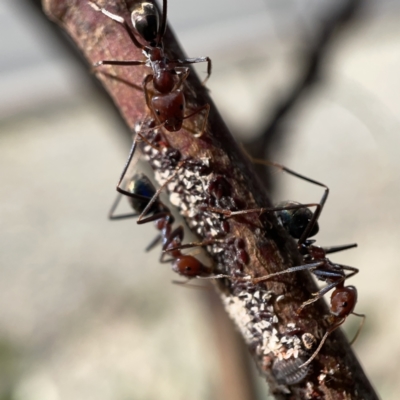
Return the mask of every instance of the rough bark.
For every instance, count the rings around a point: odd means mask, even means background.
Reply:
[[[171,201],[184,217],[189,227],[201,240],[220,239],[205,249],[214,263],[214,272],[232,275],[239,273],[256,277],[284,270],[302,262],[295,243],[277,222],[273,213],[245,216],[226,219],[201,207],[206,204],[227,205],[241,209],[271,205],[255,174],[253,166],[234,141],[203,86],[192,71],[184,88],[188,109],[195,109],[207,103],[211,105],[206,132],[201,138],[195,138],[192,131],[198,131],[205,116],[200,112],[185,122],[189,129],[163,133],[167,140],[166,151],[159,151],[144,145],[144,153],[155,172],[155,177],[161,184],[175,173],[175,177],[168,186]],[[331,335],[310,368],[297,368],[312,352],[305,338],[315,338],[317,344],[326,329],[327,306],[321,301],[309,307],[299,316],[296,311],[303,302],[309,299],[317,289],[308,273],[285,274],[279,281],[270,281],[257,285],[226,279],[217,281],[216,285],[228,312],[238,326],[260,371],[266,378],[275,397],[289,399],[373,399],[377,398],[345,338],[339,330]],[[93,9],[86,0],[43,0],[44,8],[48,16],[64,28],[82,51],[91,65],[100,60],[110,59],[125,60],[144,60],[141,51],[134,46],[120,25]],[[120,78],[115,80],[104,74],[97,74],[132,131],[149,114],[141,87],[144,77],[152,71],[147,67],[108,67],[103,70]],[[169,29],[164,40],[167,54],[172,58],[183,58],[183,54]],[[108,10],[130,20],[123,0],[97,2]],[[179,160],[186,160],[182,168],[176,170]],[[132,82],[137,88],[127,85],[122,81]]]

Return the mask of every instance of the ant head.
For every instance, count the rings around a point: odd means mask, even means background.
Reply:
[[[194,277],[200,275],[203,271],[203,264],[192,256],[188,255],[183,255],[175,259],[173,264],[172,269],[179,274],[188,277]]]
[[[151,101],[153,109],[156,115],[157,120],[164,125],[167,130],[171,132],[176,132],[181,129],[184,117],[185,103],[185,98],[181,90],[177,90],[170,93],[164,94],[158,96],[154,96]]]
[[[331,312],[334,316],[342,318],[346,318],[349,314],[353,312],[357,301],[357,289],[353,286],[344,287],[338,288],[332,293],[331,300]]]
[[[138,173],[133,176],[128,185],[128,191],[132,194],[138,197],[129,197],[130,204],[134,210],[140,213],[144,210],[147,205],[156,192],[155,188],[147,176],[142,173]],[[149,213],[156,212],[159,208],[159,202],[156,201],[149,211]]]
[[[311,357],[304,363],[299,366],[299,370],[307,366],[315,359],[325,342],[330,333],[334,331],[344,323],[349,314],[353,313],[357,300],[357,289],[353,286],[343,287],[343,281],[337,289],[332,293],[330,310],[333,317],[333,323],[326,332],[317,348]],[[363,318],[363,320],[355,337],[350,344],[354,343],[360,332],[366,317],[360,314],[354,314]]]
[[[278,216],[280,219],[284,227],[293,238],[298,239],[300,238],[307,227],[313,216],[313,212],[308,208],[297,208],[295,209],[290,209],[277,211]],[[300,203],[292,201],[278,203],[277,207],[295,207],[300,205]],[[318,223],[316,222],[313,227],[308,237],[312,237],[318,233],[319,229]]]
[[[134,28],[142,39],[148,44],[153,47],[155,47],[159,40],[159,13],[155,5],[149,2],[143,2],[135,5],[131,13],[131,18],[132,24]]]

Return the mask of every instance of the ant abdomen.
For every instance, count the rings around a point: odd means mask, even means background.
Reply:
[[[149,202],[156,192],[155,188],[147,176],[142,173],[138,173],[133,176],[128,185],[128,192],[134,195],[140,196],[142,197],[130,197],[128,198],[131,205],[134,210],[139,213],[142,213]],[[147,213],[150,214],[159,211],[159,205],[156,201]]]
[[[305,208],[288,209],[277,211],[278,216],[280,219],[284,227],[293,238],[298,239],[300,238],[309,224],[313,216],[313,212],[308,208],[304,207]],[[283,207],[288,207],[301,205],[302,204],[294,201],[287,201],[279,203],[276,207],[278,208]],[[316,221],[308,237],[311,237],[317,234],[319,230],[319,227]]]
[[[157,9],[154,4],[147,2],[143,2],[135,5],[131,13],[131,18],[132,24],[134,28],[143,39],[148,43],[155,45],[157,39],[159,28],[159,14]]]
[[[353,286],[349,286],[345,287],[335,289],[331,296],[331,314],[337,317],[345,318],[352,313],[354,309],[357,302],[357,289]]]

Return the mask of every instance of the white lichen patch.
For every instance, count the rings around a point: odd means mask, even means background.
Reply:
[[[210,194],[211,188],[221,177],[209,172],[210,160],[205,158],[200,161],[188,160],[184,163],[168,159],[167,150],[160,152],[149,146],[144,146],[144,152],[146,157],[155,169],[155,178],[161,186],[167,182],[166,189],[170,196],[171,203],[178,208],[188,224],[201,237],[212,242],[206,247],[212,255],[216,264],[213,272],[227,274],[234,276],[237,270],[238,260],[234,238],[224,231],[229,231],[230,225],[221,215],[207,210],[208,206],[215,204],[220,199],[214,194]],[[245,340],[255,355],[259,358],[258,362],[262,369],[272,369],[272,374],[277,374],[280,382],[285,385],[294,384],[305,377],[309,368],[298,368],[303,364],[306,351],[302,340],[295,334],[290,332],[296,332],[296,323],[288,323],[286,327],[282,325],[277,316],[274,307],[276,299],[273,293],[258,288],[241,276],[240,282],[233,279],[229,282],[231,294],[221,294],[223,303],[228,313],[237,326]],[[272,364],[276,362],[274,371]],[[227,229],[223,224],[228,225]]]
[[[271,354],[280,360],[285,360],[298,357],[302,349],[302,344],[301,339],[294,335],[281,335],[275,327],[278,320],[274,312],[272,301],[272,293],[259,290],[254,291],[243,291],[236,295],[222,295],[222,301],[228,313],[239,329],[248,344],[254,348],[257,355],[262,356],[266,356]],[[292,330],[294,324],[290,324]]]

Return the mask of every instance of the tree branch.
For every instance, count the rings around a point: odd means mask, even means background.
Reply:
[[[283,270],[303,262],[294,242],[277,222],[274,213],[266,213],[259,217],[253,214],[227,219],[204,209],[204,205],[230,206],[241,209],[271,205],[256,177],[253,166],[234,141],[203,86],[192,71],[184,88],[188,109],[195,109],[208,103],[211,107],[205,134],[200,138],[195,138],[193,131],[198,131],[204,119],[203,114],[197,114],[185,121],[189,128],[164,134],[168,142],[166,151],[159,151],[144,145],[144,153],[151,165],[160,184],[176,173],[176,178],[168,186],[171,201],[184,217],[191,230],[204,240],[220,239],[206,249],[214,264],[214,272],[232,275],[242,274],[257,277]],[[335,331],[329,338],[310,369],[290,369],[308,358],[310,351],[306,338],[315,338],[317,343],[326,329],[327,308],[321,301],[307,308],[299,317],[296,311],[317,289],[308,273],[285,274],[279,282],[269,281],[257,285],[226,279],[216,283],[226,309],[239,328],[260,371],[266,378],[275,397],[282,399],[373,399],[377,398],[341,331]],[[125,60],[144,60],[141,51],[135,47],[120,25],[93,9],[86,0],[43,0],[44,8],[49,17],[63,26],[85,55],[91,65],[100,60],[108,59]],[[144,79],[151,71],[146,67],[109,67],[107,72],[121,79],[112,79],[109,75],[97,74],[116,104],[129,127],[133,130],[148,114],[143,92],[125,84],[122,80],[130,82],[140,88]],[[167,54],[172,59],[185,57],[168,29],[164,40]],[[123,0],[99,1],[109,11],[130,20]],[[180,160],[185,160],[182,168],[176,170]]]
[[[249,152],[256,158],[261,158],[265,156],[265,152],[274,142],[283,140],[285,131],[285,122],[290,114],[304,97],[311,90],[320,82],[324,74],[324,63],[333,43],[343,29],[347,27],[357,14],[362,5],[362,0],[340,0],[329,9],[326,16],[320,23],[321,26],[314,39],[306,48],[302,56],[298,58],[299,63],[302,70],[297,81],[296,81],[286,97],[278,101],[276,106],[271,116],[264,124],[260,133],[253,141],[246,144]]]

